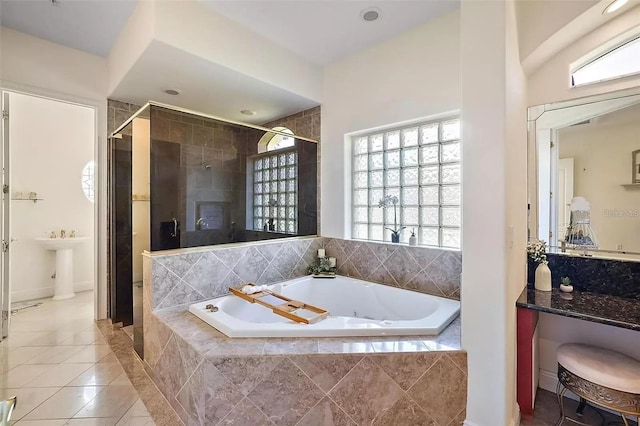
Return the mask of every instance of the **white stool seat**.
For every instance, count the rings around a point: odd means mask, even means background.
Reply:
[[[572,344],[562,344],[557,351],[557,361],[568,371],[590,382],[612,389],[633,394],[640,394],[640,361],[618,352],[590,345]]]

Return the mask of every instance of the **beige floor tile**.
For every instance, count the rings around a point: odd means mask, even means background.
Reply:
[[[29,382],[54,367],[54,365],[43,364],[27,365],[23,364],[12,369],[0,377],[0,389],[13,388],[18,388],[22,387]]]
[[[81,419],[69,419],[65,425],[74,426],[114,426],[118,422],[119,418],[83,418]]]
[[[115,426],[155,426],[156,424],[151,417],[123,417]]]
[[[96,397],[105,387],[69,387],[63,388],[42,404],[25,416],[25,420],[52,419],[69,419],[75,415],[81,409]]]
[[[108,355],[112,351],[108,345],[89,345],[91,346],[86,346],[79,352],[64,361],[66,363],[92,363],[99,362],[103,358]]]
[[[138,398],[138,395],[133,386],[125,386],[109,385],[76,414],[72,417],[76,418],[93,417],[115,417],[120,418],[129,410]]]
[[[40,346],[35,344],[30,344],[40,340],[44,339],[52,332],[48,331],[42,331],[32,332],[28,331],[24,332],[16,332],[12,329],[10,333],[9,337],[2,341],[3,345],[8,347],[27,346]]]
[[[0,374],[4,373],[17,366],[28,362],[40,354],[49,350],[49,347],[7,347],[0,351]]]
[[[62,388],[58,388],[52,387],[50,388],[29,388],[5,389],[0,391],[0,399],[5,400],[13,396],[17,397],[17,403],[12,415],[12,420],[19,420],[53,395]]]
[[[64,419],[50,419],[48,420],[21,420],[14,424],[14,426],[64,426],[68,420]]]
[[[116,356],[113,352],[111,352],[99,361],[99,363],[117,363],[119,362],[117,357]]]
[[[132,385],[132,384],[128,377],[126,373],[125,374],[124,372],[120,375],[109,384],[113,385],[128,386]]]
[[[60,344],[67,345],[91,345],[97,340],[102,338],[102,335],[100,331],[91,329],[92,330],[78,332],[74,334],[69,338]]]
[[[134,417],[146,417],[150,416],[150,415],[142,400],[138,399],[129,410],[125,415],[125,416]]]
[[[125,374],[119,363],[98,363],[95,364],[68,384],[67,386],[81,386],[108,385],[122,374]]]
[[[93,365],[85,363],[80,363],[74,364],[68,363],[70,364],[57,364],[52,366],[52,368],[32,380],[25,385],[27,387],[48,387],[65,386],[77,377],[89,369]]]
[[[47,349],[39,355],[34,357],[26,362],[26,364],[57,364],[62,362],[83,349],[83,346],[61,346],[41,347]]]

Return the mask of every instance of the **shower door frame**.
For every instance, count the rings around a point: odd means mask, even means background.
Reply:
[[[9,241],[10,235],[10,216],[9,212],[10,206],[10,196],[9,149],[9,93],[2,90],[2,109],[2,131],[0,149],[0,166],[2,169],[1,187],[2,185],[0,212],[0,228],[1,252],[0,261],[0,341],[7,337],[9,333],[10,309],[10,263]]]

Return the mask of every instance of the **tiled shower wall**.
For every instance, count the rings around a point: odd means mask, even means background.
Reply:
[[[317,248],[325,247],[328,256],[336,257],[339,274],[415,291],[458,299],[460,294],[461,253],[430,248],[327,238],[305,238],[280,241],[271,241],[239,247],[216,247],[205,251],[153,256],[151,263],[153,285],[151,297],[151,309],[160,309],[221,296],[228,293],[228,287],[247,282],[269,284],[308,275],[308,267],[317,262]]]

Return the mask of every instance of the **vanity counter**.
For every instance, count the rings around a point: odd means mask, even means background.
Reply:
[[[525,288],[516,302],[517,307],[569,317],[618,327],[640,331],[640,300],[587,292],[577,291],[570,293],[564,293],[555,288],[550,292],[543,292]]]

